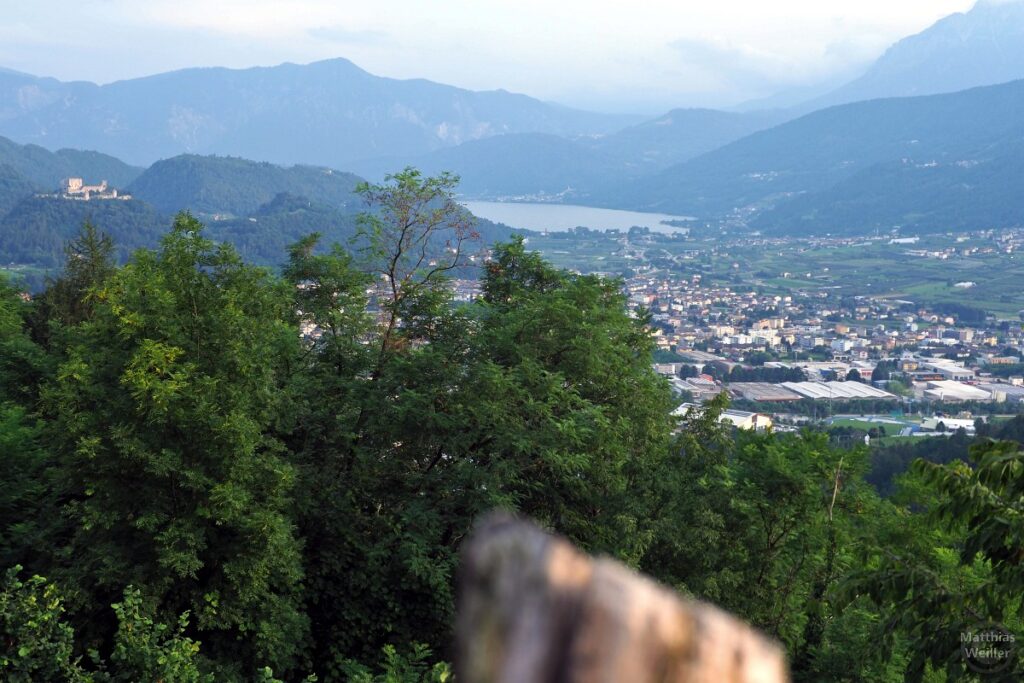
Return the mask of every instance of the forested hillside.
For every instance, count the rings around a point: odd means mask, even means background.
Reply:
[[[629,315],[620,282],[556,270],[517,240],[496,246],[483,274],[481,298],[471,304],[454,303],[447,278],[466,262],[478,237],[454,197],[454,181],[405,171],[381,186],[365,186],[367,250],[319,249],[316,234],[292,244],[280,275],[246,263],[231,245],[214,243],[198,220],[182,213],[156,248],[137,250],[124,266],[115,265],[113,242],[90,226],[69,243],[63,274],[30,301],[6,283],[0,289],[0,544],[0,678],[15,681],[256,681],[287,680],[423,682],[448,680],[456,556],[476,517],[497,506],[527,514],[591,552],[610,554],[683,592],[722,604],[785,644],[796,681],[955,681],[971,675],[959,636],[981,621],[997,621],[1021,633],[1024,456],[1018,443],[978,442],[967,464],[914,464],[891,499],[881,499],[864,479],[866,452],[833,449],[824,434],[732,433],[717,421],[725,395],[680,422],[667,382],[652,370],[653,337],[645,319]],[[1016,654],[992,680],[1020,680],[1024,667]],[[430,258],[421,246],[439,240],[451,248]]]
[[[144,171],[127,189],[134,198],[128,201],[98,200],[84,202],[35,195],[55,189],[37,185],[11,166],[0,164],[0,263],[25,264],[44,269],[57,269],[62,259],[63,246],[87,220],[101,226],[115,239],[117,260],[122,263],[135,248],[155,246],[176,212],[189,211],[208,220],[208,233],[214,240],[231,242],[249,262],[276,267],[282,264],[287,245],[314,231],[322,234],[327,243],[348,243],[357,233],[357,215],[367,207],[356,189],[362,179],[350,173],[306,166],[284,167],[237,158],[185,155],[161,161]],[[31,176],[46,176],[49,156],[36,157],[41,148],[16,147]],[[512,229],[476,218],[476,228],[486,243],[509,238]],[[65,158],[75,158],[76,152],[66,151]],[[89,164],[72,166],[78,173]],[[444,244],[435,244],[432,250],[443,249]]]
[[[135,197],[149,203],[159,211],[170,214],[185,208],[197,213],[247,216],[282,192],[314,198],[320,203],[351,212],[360,210],[353,191],[361,179],[354,175],[329,169],[306,166],[285,167],[231,157],[184,155],[156,162],[141,175],[127,188]]]
[[[73,176],[78,176],[95,183],[105,180],[113,187],[124,188],[142,172],[141,168],[134,167],[106,154],[78,149],[63,149],[53,152],[35,145],[20,145],[0,136],[0,165],[11,167],[28,181],[38,186],[41,191],[53,192],[57,188],[62,179]]]
[[[1024,103],[1024,80],[945,95],[868,101],[829,108],[752,135],[690,161],[634,183],[605,198],[608,205],[623,205],[684,215],[721,215],[746,206],[782,206],[794,196],[843,190],[841,184],[880,165],[902,163],[929,168],[932,163],[950,169],[983,165],[1005,154],[1019,154],[1019,146],[1024,137],[1024,126],[1016,114]],[[927,210],[927,194],[914,194],[912,199],[890,208],[891,193],[859,207],[873,213],[888,211],[894,216],[901,214],[897,208],[913,201],[915,209]],[[989,208],[986,195],[964,196],[969,211],[980,214]],[[955,188],[955,179],[945,187]]]
[[[27,263],[56,269],[62,261],[64,244],[76,234],[84,222],[89,221],[104,226],[104,230],[116,240],[118,258],[123,261],[134,249],[154,244],[165,231],[167,223],[148,203],[133,201],[71,201],[48,197],[31,197],[18,202],[0,221],[0,251],[4,262]]]
[[[966,231],[981,229],[1024,226],[1024,138],[995,148],[981,158],[932,160],[924,163],[910,159],[876,164],[826,190],[797,197],[758,217],[752,224],[768,233],[795,235],[808,234],[865,234],[875,231],[886,232],[894,228],[919,232]]]
[[[4,215],[21,201],[30,196],[36,191],[36,187],[13,167],[5,164],[0,164],[0,216]]]
[[[124,259],[137,247],[154,243],[167,224],[149,205],[139,202],[90,202],[66,201],[38,195],[55,193],[64,177],[82,177],[89,184],[106,180],[113,188],[123,188],[143,171],[109,156],[94,152],[67,149],[51,152],[35,145],[19,145],[0,137],[0,263],[28,264],[54,268],[60,264],[64,245],[87,219],[102,223],[107,231],[117,239],[119,258]]]

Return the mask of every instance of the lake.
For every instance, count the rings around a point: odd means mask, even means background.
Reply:
[[[686,228],[673,227],[662,223],[669,220],[690,220],[684,217],[661,214],[608,209],[562,204],[474,201],[465,201],[464,205],[476,216],[517,228],[538,231],[550,231],[561,232],[580,226],[598,230],[618,229],[624,231],[635,226],[648,228],[653,231],[670,234],[674,232],[687,232]]]

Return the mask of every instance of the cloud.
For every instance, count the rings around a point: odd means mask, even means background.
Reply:
[[[704,81],[718,84],[716,90],[722,93],[731,91],[738,96],[757,97],[783,88],[802,87],[816,85],[824,81],[849,78],[876,58],[888,43],[875,41],[868,36],[848,36],[816,44],[802,45],[799,51],[788,50],[786,45],[758,45],[718,38],[681,38],[670,42],[668,46],[687,73],[701,76]]]
[[[759,80],[792,66],[792,61],[782,56],[761,50],[749,45],[732,43],[721,39],[702,39],[682,38],[671,42],[669,46],[682,60],[686,65],[698,67],[735,81]]]
[[[343,55],[374,74],[397,78],[423,77],[472,89],[505,88],[581,107],[590,102],[616,102],[616,108],[694,105],[721,106],[786,88],[824,81],[878,56],[889,44],[950,12],[966,10],[975,0],[860,0],[856,3],[824,3],[819,0],[778,0],[770,5],[750,0],[717,0],[707,3],[654,0],[631,4],[605,0],[446,0],[436,3],[408,0],[365,3],[314,0],[100,0],[86,4],[52,0],[9,3],[0,26],[0,64],[35,73],[103,82],[188,66],[217,65],[237,67],[285,62],[307,62]]]
[[[684,38],[669,42],[669,47],[678,59],[682,69],[691,74],[700,75],[704,81],[717,84],[716,90],[723,91],[765,92],[777,87],[801,83],[818,76],[809,72],[817,67],[808,67],[807,60],[800,55],[788,55],[756,47],[752,45],[715,38],[696,39]]]
[[[212,3],[207,0],[148,0],[133,14],[140,23],[167,28],[209,31],[222,34],[267,38],[294,36],[319,26],[338,27],[354,14],[341,4],[325,0],[222,0]]]
[[[386,41],[389,37],[386,32],[366,29],[356,30],[341,26],[319,26],[306,31],[308,36],[327,42],[346,45],[359,44],[378,44]]]

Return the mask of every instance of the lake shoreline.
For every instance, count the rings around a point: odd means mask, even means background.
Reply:
[[[504,202],[467,200],[461,203],[476,216],[520,230],[536,232],[565,232],[581,226],[593,230],[626,232],[633,227],[643,227],[662,234],[689,233],[689,228],[670,225],[666,221],[686,222],[694,220],[690,217],[563,204],[531,202]]]

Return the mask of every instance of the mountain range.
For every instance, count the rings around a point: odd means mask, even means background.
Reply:
[[[702,109],[680,109],[610,134],[570,138],[538,133],[493,136],[415,157],[378,159],[356,164],[355,170],[369,177],[377,177],[404,164],[411,164],[427,172],[452,171],[462,176],[461,191],[475,197],[500,198],[534,196],[586,202],[592,193],[610,184],[642,177],[687,160],[790,118],[786,113],[778,111],[739,113]]]
[[[776,234],[860,234],[898,230],[919,233],[972,230],[1024,226],[1024,142],[1019,138],[1002,149],[993,149],[982,159],[958,159],[954,157],[923,163],[908,159],[878,163],[825,190],[798,197],[758,216],[752,223],[753,228]]]
[[[847,233],[893,229],[922,230],[1024,224],[1023,137],[1024,79],[1024,4],[983,1],[970,11],[945,18],[923,32],[896,43],[861,76],[842,86],[786,109],[733,112],[681,108],[651,119],[579,111],[504,91],[475,92],[423,80],[396,80],[371,75],[344,59],[246,69],[190,69],[104,85],[60,81],[0,69],[0,136],[0,157],[0,258],[31,254],[34,263],[54,262],[61,237],[88,213],[125,227],[128,244],[145,243],[154,226],[183,207],[201,214],[240,244],[248,231],[270,240],[274,230],[287,237],[321,221],[335,237],[352,232],[358,202],[352,191],[360,176],[375,179],[411,164],[429,173],[452,171],[462,175],[461,191],[471,197],[554,201],[698,216],[712,220],[738,217],[752,229],[780,234]],[[104,180],[135,195],[134,207],[55,205],[41,196],[68,175]],[[487,234],[507,235],[507,228],[485,224]],[[247,241],[258,260],[266,254],[255,240]],[[10,239],[36,247],[10,252]],[[11,230],[34,231],[33,236],[12,236]]]
[[[373,76],[344,58],[303,65],[288,64],[237,70],[222,68],[194,68],[103,85],[83,82],[69,83],[7,71],[0,73],[0,135],[54,149],[61,147],[101,149],[133,164],[147,165],[159,159],[184,153],[233,155],[281,164],[297,163],[345,167],[360,159],[398,155],[410,156],[498,134],[541,133],[571,136],[607,133],[640,120],[636,117],[584,112],[503,91],[476,92],[423,80],[399,80]]]
[[[140,166],[180,154],[229,155],[287,165],[306,164],[348,169],[375,179],[411,163],[429,171],[452,170],[463,175],[465,193],[483,196],[547,193],[605,184],[613,178],[638,176],[684,160],[788,118],[784,112],[733,113],[702,109],[678,109],[653,119],[578,111],[505,91],[474,92],[423,80],[397,80],[373,76],[343,58],[308,64],[245,69],[190,69],[104,85],[81,82],[70,83],[0,70],[0,135],[51,149],[70,147],[98,149]]]
[[[770,209],[793,195],[818,191],[878,163],[890,163],[889,172],[898,167],[904,180],[916,166],[901,162],[930,152],[900,144],[927,135],[928,119],[945,117],[942,99],[907,105],[881,104],[823,114],[836,105],[948,93],[1024,79],[1024,2],[1003,3],[983,0],[968,12],[950,15],[920,33],[897,42],[860,76],[840,87],[814,92],[785,108],[732,113],[685,108],[607,135],[571,139],[550,135],[504,135],[466,143],[415,157],[412,163],[430,171],[453,170],[462,174],[464,191],[471,196],[491,198],[529,198],[601,206],[715,216],[749,205]],[[981,151],[971,147],[985,145],[972,134],[1003,130],[1003,124],[1020,116],[1011,108],[1000,108],[991,128],[983,115],[974,122],[969,111],[955,119],[958,125],[942,126],[939,142],[949,140],[948,149],[933,150],[942,154]],[[796,230],[822,229],[835,215],[822,207],[803,213]],[[761,224],[775,224],[802,206],[810,207],[826,198],[803,197],[798,204]],[[894,207],[918,203],[913,196],[919,185],[911,181],[908,196],[890,205],[894,221],[905,215]],[[877,227],[877,221],[860,221],[852,213],[842,220],[851,229]],[[372,178],[380,174],[387,164],[370,162],[358,169]],[[728,168],[731,154],[744,155],[749,167]],[[910,212],[910,225],[923,225],[917,210]],[[860,129],[861,110],[871,119]],[[881,217],[882,196],[872,214]],[[979,107],[985,107],[985,94],[977,93]],[[957,172],[942,176],[953,184]],[[813,158],[819,153],[836,158]],[[863,196],[857,206],[866,207]]]
[[[866,101],[825,109],[752,135],[641,180],[619,186],[616,192],[600,198],[608,205],[686,215],[715,216],[746,208],[769,208],[797,195],[821,192],[853,178],[877,164],[899,162],[928,167],[933,164],[980,165],[1017,148],[1017,143],[1024,138],[1024,122],[1018,114],[1024,110],[1024,80],[949,94]]]
[[[861,76],[833,91],[802,104],[799,110],[806,111],[844,103],[888,97],[900,97],[948,93],[985,85],[992,85],[1024,78],[1024,2],[1014,1],[980,0],[969,12],[949,15],[922,32],[903,39],[893,45]]]

